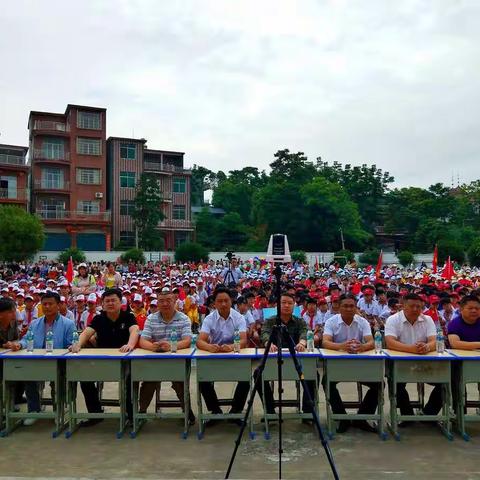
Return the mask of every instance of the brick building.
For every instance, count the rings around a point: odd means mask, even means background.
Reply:
[[[86,250],[110,250],[111,240],[111,222],[110,213],[107,209],[106,189],[106,109],[68,104],[65,113],[58,113],[31,111],[28,123],[31,172],[31,212],[38,214],[44,221],[46,237],[45,250],[60,250],[73,246]]]
[[[28,147],[0,144],[0,205],[16,205],[28,211],[29,207],[30,194],[29,189],[29,172],[30,168],[27,162],[27,155]]]
[[[131,217],[136,193],[135,188],[142,173],[146,173],[156,176],[162,196],[162,203],[159,207],[164,213],[166,218],[160,223],[158,227],[165,241],[165,249],[172,250],[179,244],[193,239],[194,233],[194,228],[191,217],[190,199],[191,195],[191,171],[184,168],[184,153],[160,150],[154,150],[146,148],[146,140],[115,137],[109,137],[107,141],[107,154],[108,176],[108,200],[107,207],[112,211],[112,245],[135,246],[136,236],[134,223]]]

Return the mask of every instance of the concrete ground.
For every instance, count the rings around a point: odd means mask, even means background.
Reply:
[[[182,424],[180,420],[154,420],[145,425],[134,440],[127,435],[119,440],[115,438],[118,423],[108,420],[94,427],[80,430],[67,440],[62,436],[56,439],[51,439],[52,424],[47,421],[38,422],[30,427],[21,427],[6,438],[0,438],[0,479],[16,478],[149,479],[219,479],[224,477],[239,429],[235,425],[224,423],[208,429],[202,441],[196,439],[197,425],[193,427],[187,440],[181,439]],[[456,434],[450,443],[435,426],[419,425],[403,430],[401,442],[391,438],[383,442],[374,434],[353,430],[335,437],[330,444],[341,479],[454,479],[480,479],[480,424],[468,428],[472,435],[472,441],[466,442]],[[284,453],[282,466],[284,478],[333,478],[323,447],[313,429],[295,420],[288,420],[284,425]],[[230,478],[277,478],[278,427],[273,427],[271,441],[264,440],[260,421],[261,405],[257,398],[254,409],[257,438],[252,441],[245,434]],[[355,385],[343,385],[340,390],[344,399],[354,399],[356,394]],[[233,390],[233,384],[217,384],[217,392],[227,397]],[[176,398],[167,382],[162,388],[162,398]],[[116,392],[116,384],[106,384],[104,396],[113,397]],[[323,392],[320,392],[322,423],[325,423],[325,406]],[[288,397],[294,393],[293,384],[288,384],[286,390]],[[192,399],[196,399],[195,383],[192,378]],[[79,405],[84,401],[79,390]]]

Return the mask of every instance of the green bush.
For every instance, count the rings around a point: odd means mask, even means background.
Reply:
[[[353,261],[355,257],[354,253],[347,249],[343,249],[338,251],[334,253],[334,260],[338,262],[342,268],[345,267],[346,263]]]
[[[123,253],[120,258],[123,262],[127,262],[132,261],[135,263],[142,263],[142,264],[146,263],[146,262],[143,250],[135,248],[131,248]]]
[[[471,245],[468,250],[468,259],[471,266],[480,267],[480,239],[475,239]]]
[[[291,252],[291,256],[292,262],[296,262],[295,261],[302,263],[307,263],[307,259],[306,255],[304,251],[296,250],[298,251],[293,251]]]
[[[397,256],[399,263],[404,267],[406,267],[412,264],[415,260],[414,254],[409,251],[405,250],[398,253]]]
[[[85,262],[86,258],[85,253],[81,250],[75,247],[71,247],[64,250],[60,253],[58,257],[58,261],[66,266],[71,256],[74,263],[78,263]]]
[[[465,259],[465,253],[462,245],[458,241],[452,240],[440,240],[437,245],[438,249],[438,262],[439,266],[443,265],[447,258],[450,256],[452,262],[455,261],[462,265]]]
[[[369,248],[371,249],[368,249],[363,253],[359,256],[359,261],[361,264],[368,265],[375,265],[377,264],[380,252],[378,249],[374,248]]]
[[[175,260],[178,262],[187,262],[189,261],[198,262],[201,260],[205,261],[208,260],[209,253],[207,249],[202,245],[198,243],[191,242],[187,242],[179,245],[175,252]]]

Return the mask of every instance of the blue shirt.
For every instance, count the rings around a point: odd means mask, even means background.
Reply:
[[[237,311],[231,308],[229,316],[226,320],[215,310],[204,318],[200,331],[202,333],[207,333],[209,336],[209,340],[211,344],[216,344],[221,345],[233,343],[234,332],[237,328],[241,334],[241,332],[246,332],[246,323],[244,317]]]
[[[72,343],[72,339],[73,333],[76,329],[73,321],[59,314],[53,323],[53,349],[67,349]],[[43,316],[34,320],[30,325],[30,329],[33,333],[34,337],[34,349],[45,349],[46,327],[45,317]],[[20,343],[23,349],[27,347],[27,343],[26,336],[24,336]]]

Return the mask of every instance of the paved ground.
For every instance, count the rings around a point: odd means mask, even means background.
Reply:
[[[181,423],[177,420],[152,421],[144,427],[134,441],[127,436],[119,440],[115,439],[116,423],[108,421],[89,429],[79,430],[69,441],[64,438],[50,439],[51,423],[40,422],[31,427],[21,427],[8,438],[0,439],[0,478],[43,478],[130,479],[200,479],[223,478],[233,449],[238,427],[228,424],[219,425],[207,430],[205,437],[201,442],[196,439],[196,426],[187,440],[180,439]],[[330,443],[341,479],[476,479],[480,479],[480,426],[469,427],[474,440],[466,443],[457,435],[452,442],[447,441],[436,427],[420,426],[404,430],[401,442],[390,439],[381,442],[376,435],[353,430],[338,436]],[[323,448],[312,428],[291,420],[285,424],[283,478],[332,478]],[[273,428],[271,441],[265,441],[260,433],[253,442],[245,437],[240,447],[231,478],[277,478],[277,429]],[[256,431],[262,433],[260,421],[260,403],[255,403]],[[225,384],[218,390],[226,394],[231,392],[232,386]],[[115,391],[114,385],[106,385],[106,394],[111,397]],[[345,398],[354,396],[355,389],[347,386]],[[165,398],[171,396],[171,389],[165,384]],[[324,403],[320,410],[324,421]],[[292,393],[291,386],[286,392]]]

